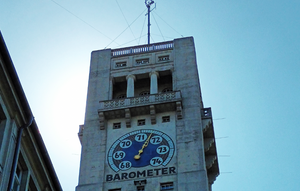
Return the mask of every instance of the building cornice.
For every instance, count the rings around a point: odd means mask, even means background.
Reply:
[[[6,80],[5,84],[9,90],[6,89],[6,92],[2,92],[2,94],[10,93],[13,97],[8,100],[14,103],[13,110],[19,112],[21,117],[18,121],[18,125],[19,127],[27,123],[29,118],[33,115],[30,107],[22,87],[18,76],[9,53],[2,35],[0,30],[0,54],[2,60],[0,69],[2,73],[5,73]],[[43,141],[37,125],[34,119],[33,122],[29,127],[31,129],[38,146],[39,151],[48,171],[55,188],[58,191],[62,190],[61,186],[53,166],[47,150]],[[15,114],[11,116],[16,117]]]

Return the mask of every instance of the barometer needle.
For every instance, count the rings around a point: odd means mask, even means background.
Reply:
[[[134,160],[135,158],[136,160],[140,159],[141,155],[140,157],[141,153],[143,153],[143,149],[148,146],[149,141],[152,135],[152,133],[151,133],[145,142],[142,147],[138,152],[138,154],[134,156]]]

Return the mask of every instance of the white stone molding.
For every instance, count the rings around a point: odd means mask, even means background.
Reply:
[[[156,115],[155,106],[154,105],[150,105],[150,113],[151,123],[152,125],[156,124]]]
[[[161,50],[169,49],[173,49],[174,45],[173,41],[167,41],[169,42],[165,42],[152,44],[152,46],[147,45],[143,45],[132,47],[125,48],[115,49],[111,51],[111,56],[120,56],[132,54],[138,54],[146,52]]]
[[[100,130],[104,130],[105,128],[105,121],[104,112],[99,112],[98,115],[99,115],[100,129]]]
[[[110,79],[113,85],[115,84],[115,78],[114,77],[110,77]]]
[[[206,169],[210,169],[215,162],[217,158],[215,155],[210,155],[205,157],[206,165]]]
[[[176,109],[177,119],[179,120],[183,118],[182,113],[182,106],[181,102],[176,102]]]
[[[131,116],[130,109],[126,108],[128,109],[125,109],[125,115],[126,127],[129,128],[131,127]]]
[[[153,71],[149,73],[150,81],[151,79],[150,86],[150,94],[157,94],[158,92],[158,83],[159,73],[155,71]]]
[[[134,97],[134,83],[136,79],[135,75],[131,74],[127,76],[126,75],[127,85],[127,97]]]
[[[169,92],[158,94],[149,95],[137,97],[127,98],[118,99],[114,100],[100,101],[100,106],[99,111],[113,110],[116,109],[122,109],[126,107],[134,107],[143,105],[148,104],[159,104],[169,102],[181,102],[182,98],[181,97],[181,92],[179,91],[171,91],[173,92]],[[180,106],[181,108],[181,103]]]
[[[204,148],[205,152],[209,150],[212,146],[214,142],[214,138],[208,138],[204,139]]]
[[[211,126],[212,128],[212,123],[211,119],[207,118],[209,119],[202,119],[202,126],[203,132],[206,132]]]

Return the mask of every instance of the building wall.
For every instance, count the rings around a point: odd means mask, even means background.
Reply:
[[[175,89],[181,90],[183,102],[183,120],[177,120],[177,138],[178,160],[180,163],[178,166],[178,190],[208,190],[204,154],[204,150],[201,123],[201,116],[202,102],[198,72],[196,61],[196,56],[194,46],[193,38],[186,38],[188,39],[176,40],[174,42],[174,53],[175,57],[174,62],[174,71],[173,73]]]
[[[209,186],[206,168],[201,110],[203,109],[193,37],[174,39],[172,48],[155,51],[149,51],[121,56],[112,56],[112,50],[101,50],[92,52],[84,129],[82,125],[80,135],[82,146],[79,181],[76,191],[86,191],[90,190],[105,191],[116,188],[122,188],[122,190],[135,190],[138,183],[133,181],[148,181],[145,185],[146,190],[160,190],[160,183],[173,182],[175,190],[190,190],[209,191]],[[126,158],[121,160],[114,158],[119,146],[127,135],[130,139],[136,131],[150,129],[163,132],[171,138],[175,146],[174,155],[168,164],[159,166],[129,167],[129,169],[122,170],[120,165]],[[150,103],[146,106],[128,107],[122,107],[113,111],[100,109],[106,100],[112,100],[111,103],[116,103],[115,99],[126,92],[128,85],[126,79],[130,75],[135,75],[134,92],[134,97],[138,97],[140,92],[150,90],[151,82],[149,75],[152,72],[158,72],[161,78],[165,77],[166,83],[159,83],[158,91],[159,95],[163,89],[171,85],[171,90],[181,92],[180,101],[172,104],[158,103],[152,107]],[[143,126],[137,126],[137,120],[145,119],[147,123]],[[162,123],[162,116],[170,116],[170,122]],[[121,129],[113,129],[114,123],[121,123]],[[133,176],[144,171],[151,176]],[[178,116],[178,112],[182,113],[182,118]],[[136,161],[131,161],[130,165],[134,165]],[[123,104],[130,100],[125,98]],[[163,59],[166,55],[169,59]],[[145,137],[153,135],[149,133]],[[161,167],[161,170],[154,170]],[[122,153],[127,155],[131,153]],[[171,108],[170,112],[167,107]]]

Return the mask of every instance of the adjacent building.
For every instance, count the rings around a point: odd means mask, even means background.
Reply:
[[[62,189],[39,131],[36,123],[17,74],[4,41],[1,32],[0,35],[0,191],[60,191]],[[27,72],[31,72],[29,68]]]
[[[211,108],[204,107],[202,100],[193,37],[188,37],[160,43],[115,49],[109,49],[93,51],[91,55],[91,59],[85,119],[84,125],[80,126],[78,135],[82,146],[79,181],[76,191],[156,191],[163,190],[186,191],[210,191],[212,185],[219,173],[218,161],[214,133]]]

